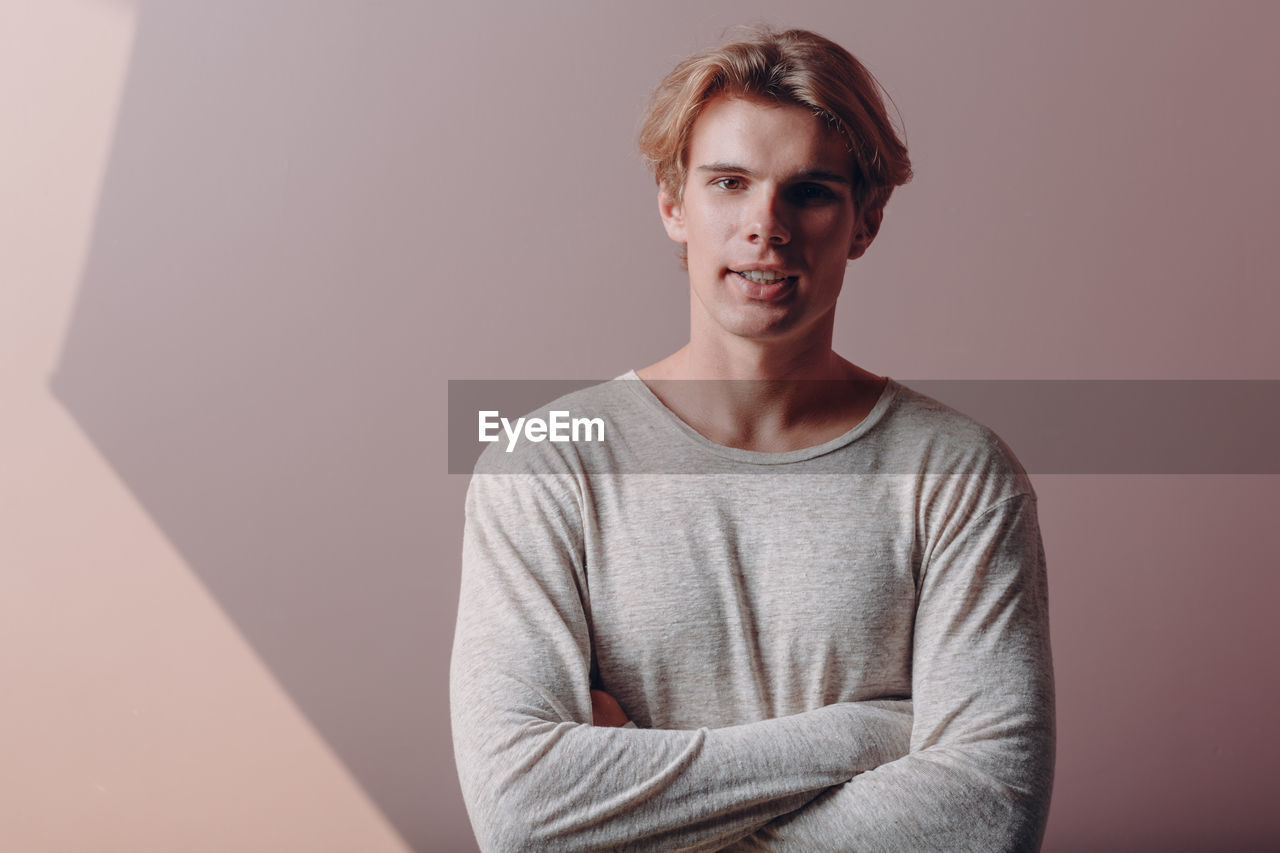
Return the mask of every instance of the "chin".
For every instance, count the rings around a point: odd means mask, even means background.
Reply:
[[[764,341],[783,340],[794,335],[797,325],[792,318],[780,318],[769,321],[765,321],[759,318],[731,318],[720,324],[725,331],[737,337],[746,339]]]
[[[811,312],[801,312],[798,305],[787,305],[760,306],[744,310],[739,306],[723,311],[714,318],[717,325],[726,332],[740,338],[768,342],[803,341],[820,331],[824,314],[815,315]]]

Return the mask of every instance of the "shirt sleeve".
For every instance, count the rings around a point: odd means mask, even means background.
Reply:
[[[582,563],[580,491],[572,475],[476,474],[468,491],[459,613],[450,672],[450,696],[455,754],[464,799],[480,846],[485,850],[719,850],[813,799],[824,790],[905,754],[911,729],[911,703],[902,700],[836,704],[797,715],[726,728],[673,731],[590,726],[591,635],[586,613],[587,579]]]
[[[1023,851],[1039,849],[1048,810],[1054,759],[1054,703],[1044,560],[1033,495],[1021,494],[1006,499],[971,521],[955,540],[930,558],[921,583],[914,640],[912,681],[914,721],[909,754],[837,786],[734,846],[732,850],[815,851],[856,849],[860,851]]]

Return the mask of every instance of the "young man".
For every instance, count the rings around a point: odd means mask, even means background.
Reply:
[[[602,415],[611,433],[602,444],[526,444],[519,453],[486,452],[469,489],[461,601],[451,677],[455,748],[463,791],[476,834],[485,850],[1029,850],[1039,845],[1047,812],[1053,761],[1053,701],[1043,557],[1030,482],[991,432],[919,394],[853,365],[832,351],[833,317],[847,261],[860,257],[878,232],[888,195],[911,171],[871,76],[842,48],[812,33],[758,31],[677,66],[656,93],[640,141],[658,179],[661,221],[686,258],[691,288],[690,342],[660,362],[552,405]]]

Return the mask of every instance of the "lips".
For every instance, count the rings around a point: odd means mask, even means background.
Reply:
[[[758,270],[750,270],[734,271],[736,273],[757,283],[775,283],[787,278],[786,274],[779,271],[769,270]]]
[[[798,277],[785,275],[780,272],[769,270],[749,270],[743,271],[729,270],[728,276],[736,286],[747,298],[758,301],[772,302],[781,300],[790,294]]]

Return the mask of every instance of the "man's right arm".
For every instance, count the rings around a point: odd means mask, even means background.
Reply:
[[[469,489],[458,624],[451,668],[451,704],[455,750],[464,799],[483,850],[711,850],[729,845],[781,815],[800,808],[824,790],[906,754],[911,725],[910,703],[887,701],[833,705],[797,715],[726,728],[671,731],[593,726],[590,688],[591,638],[585,613],[586,577],[581,561],[581,514],[577,484],[570,475],[476,475]]]

